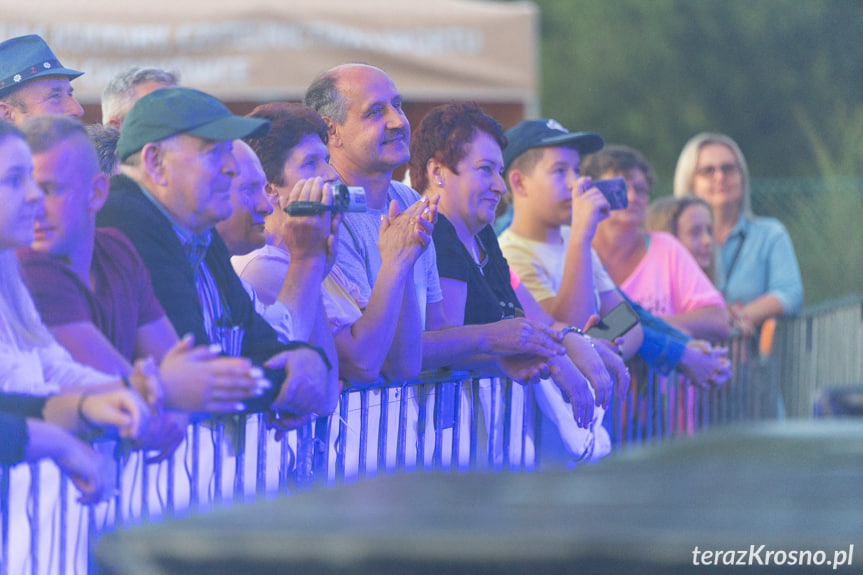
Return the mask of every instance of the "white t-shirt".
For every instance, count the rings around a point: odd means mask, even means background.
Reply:
[[[570,228],[565,226],[561,228],[561,243],[555,244],[527,239],[514,233],[509,228],[499,236],[500,247],[510,266],[537,302],[556,296],[563,280],[565,259],[570,233]],[[591,248],[593,290],[595,297],[595,311],[599,312],[600,302],[600,294],[617,289],[616,286],[609,276],[595,251]]]
[[[0,390],[7,393],[17,393],[42,396],[58,393],[63,387],[85,385],[95,385],[118,381],[120,377],[110,376],[76,361],[67,350],[52,338],[47,345],[32,347],[21,345],[4,318],[0,315]],[[27,297],[25,304],[29,309],[25,311],[38,316],[31,298]]]

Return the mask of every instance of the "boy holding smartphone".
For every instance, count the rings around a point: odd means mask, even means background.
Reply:
[[[524,120],[506,132],[508,144],[503,153],[506,184],[514,205],[512,225],[499,238],[500,246],[512,269],[541,306],[557,320],[580,327],[593,315],[603,316],[623,300],[592,248],[591,242],[598,223],[607,217],[612,206],[590,178],[580,176],[581,156],[601,150],[605,142],[598,134],[586,132],[571,133],[553,119]],[[642,340],[641,327],[637,325],[623,337],[623,357],[627,360],[637,352]]]
[[[625,299],[608,275],[591,245],[598,223],[608,217],[611,207],[607,199],[588,177],[580,177],[581,156],[601,150],[605,143],[598,134],[586,132],[571,133],[553,119],[524,120],[506,132],[508,144],[503,153],[504,178],[514,206],[512,225],[499,236],[500,247],[511,268],[541,306],[557,320],[576,326],[583,326],[591,315],[605,316]],[[724,350],[714,350],[705,341],[693,340],[637,306],[633,306],[642,321],[624,335],[621,350],[625,361],[638,353],[649,366],[665,375],[678,367],[697,384],[722,383],[730,377],[730,365]]]

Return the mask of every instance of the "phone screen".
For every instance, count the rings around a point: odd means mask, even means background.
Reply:
[[[597,187],[605,197],[609,204],[611,210],[624,209],[628,207],[628,200],[626,183],[623,177],[609,178],[611,179],[593,181],[592,186]]]
[[[595,337],[612,341],[624,335],[638,323],[638,316],[632,308],[626,301],[622,301],[605,315],[601,318],[600,322],[586,331],[585,334]]]

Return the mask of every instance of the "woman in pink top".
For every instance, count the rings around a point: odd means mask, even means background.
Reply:
[[[625,177],[629,206],[625,209],[614,211],[609,218],[599,224],[592,245],[599,255],[611,278],[633,300],[682,331],[694,337],[715,342],[729,337],[727,314],[723,297],[684,246],[670,234],[663,232],[648,232],[643,228],[653,175],[652,169],[642,155],[634,149],[622,146],[608,146],[602,150],[586,158],[582,166],[582,173],[596,180],[614,177]]]

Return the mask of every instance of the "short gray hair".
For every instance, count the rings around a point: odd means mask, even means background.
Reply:
[[[338,73],[336,68],[319,75],[307,89],[303,102],[304,106],[316,112],[319,116],[328,118],[338,125],[342,125],[347,117],[347,103],[337,86]]]
[[[103,91],[101,99],[102,113],[102,121],[104,125],[112,120],[123,121],[128,112],[134,104],[134,90],[137,85],[147,82],[157,82],[169,86],[175,86],[179,84],[180,76],[178,72],[165,70],[155,67],[133,66],[115,75],[108,83]]]

